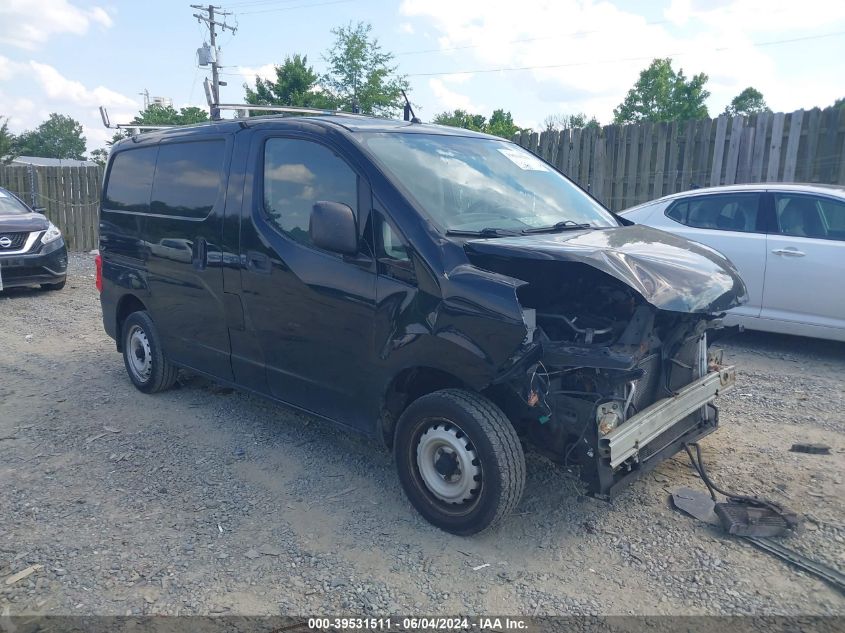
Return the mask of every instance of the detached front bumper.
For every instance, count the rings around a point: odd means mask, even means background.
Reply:
[[[17,287],[35,285],[44,283],[49,284],[59,283],[66,278],[68,258],[67,249],[61,237],[57,242],[43,246],[41,251],[33,254],[0,255],[0,272],[3,288]]]

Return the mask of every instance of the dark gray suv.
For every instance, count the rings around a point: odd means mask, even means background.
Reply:
[[[64,287],[66,281],[67,261],[67,250],[60,230],[43,215],[34,211],[15,195],[7,190],[0,188],[0,292],[5,288],[36,285],[40,285],[43,289],[58,290]]]

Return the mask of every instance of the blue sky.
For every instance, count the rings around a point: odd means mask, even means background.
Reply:
[[[710,112],[716,114],[747,85],[760,89],[775,112],[829,105],[845,91],[845,2],[824,0],[781,1],[777,0],[653,0],[637,2],[586,0],[527,0],[504,2],[491,0],[235,0],[220,5],[234,13],[226,19],[239,28],[220,37],[227,88],[221,88],[222,101],[241,102],[243,82],[258,73],[266,76],[287,54],[304,53],[319,72],[323,69],[322,55],[332,42],[331,28],[353,21],[369,21],[385,50],[395,53],[400,72],[408,75],[418,115],[426,121],[441,111],[459,107],[487,115],[499,106],[511,111],[518,125],[538,127],[548,114],[585,112],[608,124],[616,107],[651,58],[669,56],[689,75],[707,72]],[[209,71],[196,66],[195,52],[207,36],[186,1],[2,0],[0,7],[0,116],[7,116],[14,132],[34,127],[52,111],[68,114],[83,122],[89,150],[100,147],[111,134],[100,124],[97,105],[107,105],[113,121],[128,121],[142,106],[141,90],[171,98],[176,106],[205,104],[202,81]]]

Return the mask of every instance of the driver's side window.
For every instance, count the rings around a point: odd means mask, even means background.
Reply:
[[[389,222],[380,217],[380,252],[382,256],[392,260],[401,261],[411,261],[406,244]]]
[[[343,159],[326,146],[308,140],[288,138],[271,138],[266,141],[264,155],[263,186],[263,206],[268,219],[278,230],[299,243],[310,246],[309,223],[313,205],[318,201],[328,201],[346,204],[358,216],[358,176]]]
[[[413,263],[410,256],[410,250],[407,242],[389,220],[379,213],[376,217],[376,235],[379,269],[379,273],[411,283],[415,279]]]

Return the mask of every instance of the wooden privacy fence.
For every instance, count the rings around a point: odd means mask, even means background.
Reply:
[[[100,192],[104,168],[96,166],[66,167],[62,166],[0,165],[0,186],[12,191],[31,206],[40,210],[61,230],[69,249],[76,251],[88,251],[98,247],[99,209]]]
[[[648,123],[607,126],[595,129],[571,129],[538,133],[524,132],[515,135],[514,141],[550,162],[612,209],[619,210],[669,194],[693,188],[723,184],[770,182],[800,182],[845,184],[845,108],[826,108],[788,113],[773,113],[678,122]]]

